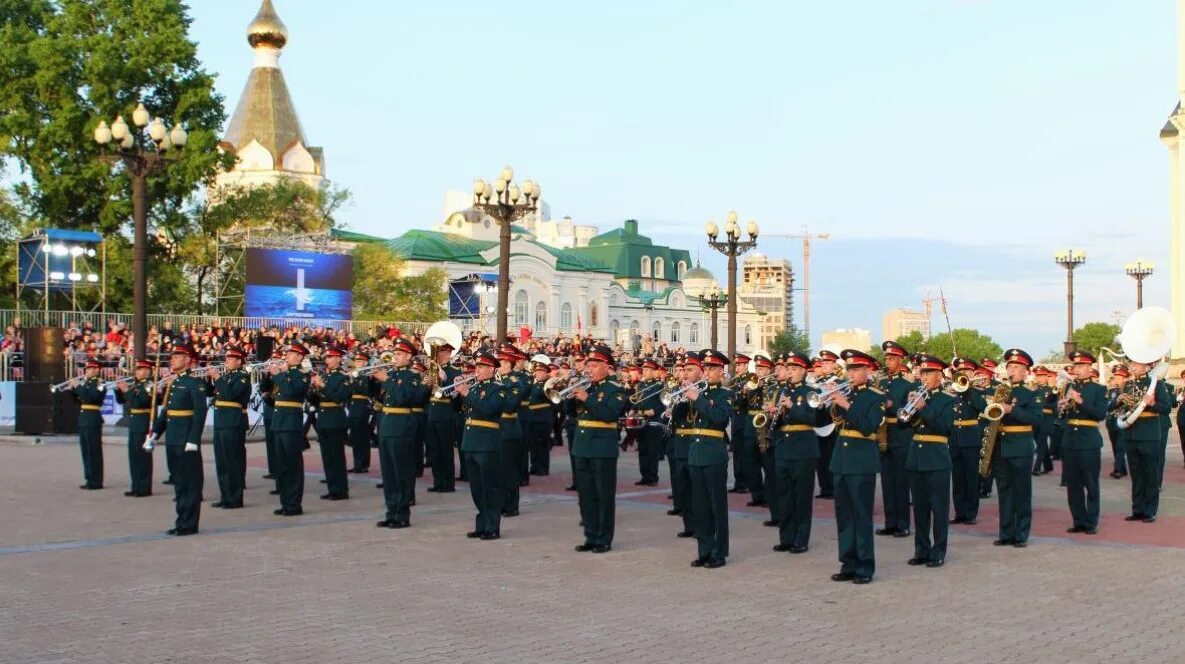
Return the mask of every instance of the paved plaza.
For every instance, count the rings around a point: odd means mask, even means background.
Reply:
[[[667,662],[1024,662],[1185,661],[1185,471],[1175,429],[1170,444],[1161,517],[1156,524],[1124,523],[1131,483],[1106,477],[1111,462],[1104,460],[1104,518],[1097,537],[1065,535],[1070,520],[1056,475],[1035,478],[1034,535],[1028,548],[994,547],[995,499],[985,503],[978,526],[955,528],[944,569],[909,568],[912,539],[876,538],[877,578],[867,587],[828,580],[838,568],[832,504],[816,500],[815,526],[808,554],[774,553],[775,530],[763,527],[764,511],[744,507],[745,496],[731,495],[732,558],[719,570],[693,569],[694,541],[675,538],[679,519],[667,515],[666,486],[639,489],[635,453],[621,458],[614,551],[603,555],[573,553],[582,539],[574,494],[568,492],[567,448],[554,450],[553,474],[526,487],[521,517],[505,520],[500,541],[467,540],[474,516],[466,485],[453,494],[428,494],[421,479],[410,530],[375,529],[382,512],[377,473],[352,480],[351,501],[321,502],[317,447],[307,453],[305,514],[291,519],[271,515],[278,501],[267,493],[262,444],[249,445],[247,508],[229,512],[208,507],[217,494],[211,449],[205,446],[206,485],[200,535],[175,539],[162,534],[172,523],[171,487],[161,486],[164,454],[156,452],[155,496],[125,499],[127,455],[112,433],[105,438],[106,489],[95,492],[79,491],[79,450],[67,439],[2,438],[0,450],[0,662]]]

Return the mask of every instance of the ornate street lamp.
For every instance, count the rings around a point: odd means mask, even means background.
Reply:
[[[498,222],[500,227],[499,244],[499,269],[496,334],[499,342],[506,340],[507,332],[511,223],[536,211],[541,194],[541,187],[531,180],[524,181],[521,189],[513,183],[513,171],[510,166],[504,166],[492,186],[480,178],[474,180],[474,208],[487,214]]]
[[[1055,262],[1067,270],[1067,331],[1064,346],[1064,351],[1067,357],[1075,350],[1076,345],[1072,338],[1073,332],[1073,271],[1084,263],[1086,259],[1086,252],[1072,249],[1065,249],[1055,253]]]
[[[750,239],[741,241],[741,230],[738,224],[738,214],[732,210],[727,215],[723,239],[717,240],[719,229],[714,221],[710,221],[704,226],[709,239],[709,246],[728,256],[727,319],[728,317],[728,356],[730,360],[736,356],[737,296],[736,291],[737,256],[757,247],[758,225],[753,219],[747,223],[746,231]]]
[[[1126,264],[1125,269],[1126,274],[1134,278],[1137,284],[1137,309],[1142,309],[1142,305],[1143,300],[1142,296],[1144,279],[1152,275],[1154,270],[1154,264],[1137,258],[1136,262]]]
[[[718,309],[725,304],[728,296],[716,289],[712,290],[705,290],[698,296],[701,306],[706,310],[710,310],[710,346],[712,350],[717,350],[718,346]]]

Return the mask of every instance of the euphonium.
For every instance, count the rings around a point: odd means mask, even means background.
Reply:
[[[644,388],[639,390],[629,397],[629,402],[635,405],[654,397],[665,391],[678,387],[678,379],[672,376],[665,381],[656,381]]]
[[[669,407],[686,400],[686,394],[689,390],[694,389],[701,391],[705,390],[708,386],[706,378],[693,383],[686,383],[676,389],[667,391],[662,394],[660,398],[664,406]]]

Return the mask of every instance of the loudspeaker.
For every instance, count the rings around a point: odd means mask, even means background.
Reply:
[[[26,381],[15,383],[15,425],[14,429],[17,433],[30,434],[45,434],[53,432],[53,395],[50,394],[50,382],[30,382]]]
[[[64,355],[64,329],[55,327],[37,327],[24,329],[24,346],[25,380],[35,382],[39,381],[53,383],[63,382],[66,378],[66,371]]]
[[[26,434],[77,434],[80,405],[69,392],[50,393],[51,383],[23,381],[15,384],[15,432]]]
[[[256,361],[265,361],[271,358],[274,349],[275,339],[269,336],[261,336],[257,338],[255,345]]]

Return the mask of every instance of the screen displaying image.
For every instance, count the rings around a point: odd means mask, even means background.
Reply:
[[[247,252],[247,272],[245,294],[246,315],[250,317],[289,318],[300,318],[316,320],[349,320],[352,315],[353,260],[349,254],[326,254],[286,250],[249,248]]]

